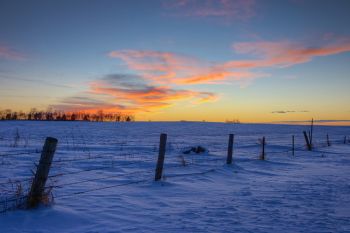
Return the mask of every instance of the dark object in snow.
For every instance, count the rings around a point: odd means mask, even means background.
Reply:
[[[197,154],[204,153],[204,152],[208,152],[208,150],[206,148],[199,146],[195,147],[192,147],[183,151],[183,154],[191,154],[189,153],[193,152]]]

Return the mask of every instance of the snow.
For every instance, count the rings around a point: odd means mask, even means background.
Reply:
[[[343,144],[344,135],[349,135],[350,127],[339,127],[315,126],[313,139],[316,149],[311,152],[305,150],[302,130],[308,130],[308,126],[179,122],[136,122],[114,123],[70,122],[44,122],[6,121],[0,123],[0,203],[12,198],[16,185],[9,183],[9,179],[22,181],[21,185],[26,189],[30,184],[31,172],[39,161],[40,151],[47,136],[56,137],[59,141],[47,186],[53,186],[54,204],[49,206],[42,206],[33,210],[13,210],[0,213],[0,232],[186,232],[350,232],[350,143]],[[168,138],[163,181],[153,182],[160,133],[168,133]],[[235,133],[233,165],[225,165],[229,133]],[[187,147],[204,146],[209,152],[202,154],[193,153],[185,155],[181,153]],[[266,136],[266,161],[258,160],[261,147],[257,140]],[[292,135],[295,135],[296,143],[295,157],[291,152]],[[326,147],[326,136],[327,132],[332,142],[330,147]]]

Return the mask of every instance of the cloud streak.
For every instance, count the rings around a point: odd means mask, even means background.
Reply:
[[[300,111],[288,110],[279,110],[277,111],[273,111],[270,113],[275,114],[281,114],[296,113],[307,113],[310,111],[304,110]]]
[[[170,1],[168,0],[163,3],[168,13],[183,16],[194,17],[198,17],[202,18],[204,17],[221,18],[239,20],[246,20],[252,18],[257,13],[255,8],[256,4],[256,0],[174,0]]]
[[[0,46],[0,59],[13,60],[25,60],[27,56],[19,52],[14,49],[7,46],[1,45]]]
[[[247,60],[231,61],[225,63],[223,67],[229,68],[244,69],[248,69],[270,67],[281,67],[279,68],[289,67],[298,64],[309,62],[315,57],[327,56],[350,51],[350,39],[336,39],[323,45],[315,46],[306,46],[300,43],[295,43],[288,41],[270,41],[248,42],[234,43],[232,46],[234,50],[239,54],[246,54],[258,57],[258,59]]]

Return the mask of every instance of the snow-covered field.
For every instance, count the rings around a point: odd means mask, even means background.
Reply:
[[[56,137],[59,141],[47,186],[52,188],[55,203],[48,207],[43,206],[34,210],[14,210],[0,213],[0,232],[221,232],[350,232],[350,143],[343,144],[344,136],[350,136],[350,127],[336,127],[314,126],[314,138],[315,150],[311,152],[305,150],[302,130],[308,130],[307,126],[178,122],[174,123],[139,122],[123,123],[57,122],[14,122],[0,122],[0,210],[11,207],[11,200],[20,181],[25,193],[30,183],[31,170],[35,171],[44,141],[47,136]],[[153,182],[158,151],[159,133],[168,133],[168,138],[163,181]],[[234,164],[225,165],[229,132],[235,134],[234,153]],[[209,153],[183,155],[182,152],[186,147],[198,145],[208,148]],[[266,161],[257,160],[261,149],[258,139],[266,136]],[[295,135],[296,146],[295,157],[291,152],[292,135]],[[330,147],[325,146],[327,132],[332,142]]]

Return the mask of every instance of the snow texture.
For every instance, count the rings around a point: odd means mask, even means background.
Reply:
[[[183,232],[350,232],[350,142],[344,143],[344,136],[349,135],[350,127],[314,126],[314,151],[306,151],[302,130],[308,130],[308,126],[176,122],[172,123],[142,122],[113,123],[71,122],[34,122],[10,121],[0,123],[0,211],[0,232]],[[31,210],[9,210],[21,197],[25,198],[35,166],[40,157],[40,151],[47,136],[56,137],[59,142],[46,187],[52,188],[54,204]],[[160,182],[153,181],[158,152],[159,133],[168,133],[163,178]],[[235,133],[233,165],[225,165],[229,133]],[[266,161],[258,160],[261,150],[259,140],[266,136]],[[209,152],[182,154],[184,149],[199,146],[207,148]],[[295,135],[295,156],[291,151],[292,135]],[[331,146],[327,147],[326,134],[330,136]]]

